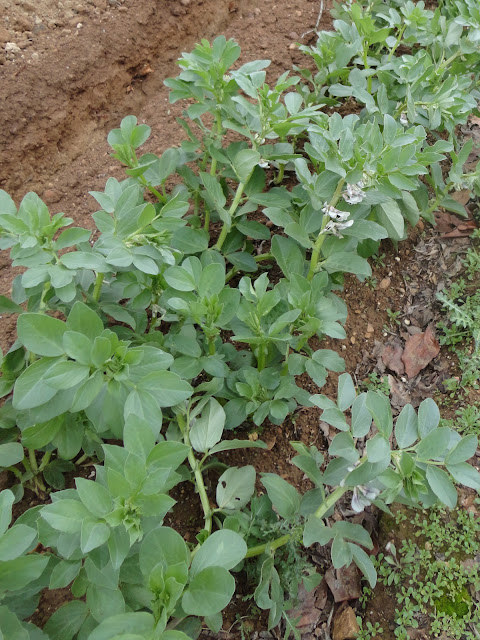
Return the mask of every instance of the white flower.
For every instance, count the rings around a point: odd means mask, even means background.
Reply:
[[[262,157],[258,163],[258,166],[262,168],[269,168],[269,162],[264,159]]]
[[[400,124],[404,125],[402,126],[406,126],[409,124],[406,112],[402,112],[399,119]]]
[[[340,238],[344,237],[338,232],[344,229],[351,227],[354,223],[354,220],[348,220],[344,222],[337,222],[333,221],[328,222],[324,229],[321,233],[331,233]]]
[[[353,511],[360,513],[375,500],[380,492],[378,489],[366,486],[361,486],[354,487],[352,500],[351,505]]]
[[[342,222],[348,219],[349,215],[349,212],[339,210],[325,202],[322,211],[325,215],[326,214],[333,220]]]
[[[358,204],[362,202],[366,196],[366,194],[363,190],[364,183],[361,181],[356,184],[347,184],[346,192],[343,193],[343,197],[346,202],[353,205]]]

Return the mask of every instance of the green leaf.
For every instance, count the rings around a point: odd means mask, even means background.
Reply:
[[[28,526],[21,524],[15,524],[0,537],[0,561],[6,561],[15,559],[27,551],[31,544],[35,539],[37,534],[36,530]]]
[[[440,421],[440,413],[438,407],[432,398],[426,398],[420,405],[418,411],[418,429],[420,437],[424,438],[437,427]]]
[[[71,640],[80,629],[80,628],[87,618],[88,614],[88,608],[84,601],[77,600],[73,600],[65,604],[52,615],[45,626],[45,631],[51,640]]]
[[[342,412],[351,407],[356,397],[356,393],[352,378],[349,374],[345,373],[340,375],[338,381],[337,405]]]
[[[41,511],[41,515],[55,530],[67,533],[79,533],[82,525],[83,519],[89,516],[89,512],[81,502],[71,499],[59,500],[51,504],[46,505]]]
[[[154,618],[150,613],[142,612],[129,612],[115,615],[101,622],[97,628],[88,636],[88,640],[114,640],[128,634],[134,634],[143,638],[149,638],[154,628]]]
[[[416,413],[412,405],[407,404],[402,409],[396,421],[395,428],[395,436],[399,448],[404,449],[409,447],[417,441],[418,437],[418,422]]]
[[[227,570],[221,567],[215,567],[211,566],[196,574],[182,598],[182,607],[187,615],[206,616],[213,615],[222,610],[228,605],[235,591],[235,582],[233,578]]]
[[[297,243],[293,239],[284,237],[279,235],[274,235],[271,248],[272,252],[280,268],[286,277],[290,278],[292,274],[298,274],[303,276],[305,268],[305,259],[303,254]]]
[[[84,242],[88,242],[92,233],[91,230],[86,229],[79,227],[71,227],[61,233],[58,238],[55,242],[55,249],[58,251],[62,249],[76,245]]]
[[[19,443],[7,443],[3,444],[0,444],[0,467],[9,467],[14,465],[23,460],[24,456],[24,451],[22,445]]]
[[[208,567],[221,567],[227,570],[232,569],[243,560],[247,551],[247,545],[241,536],[233,531],[226,529],[222,529],[211,534],[202,545],[194,556],[190,570],[190,574],[193,578]]]
[[[348,566],[352,563],[353,555],[352,545],[344,540],[343,538],[338,536],[334,538],[331,549],[331,554],[333,565],[336,569],[338,569],[344,566]]]
[[[363,574],[367,579],[372,589],[375,587],[377,580],[377,573],[374,566],[370,556],[362,549],[356,545],[350,544],[351,549],[353,557],[355,563]]]
[[[217,504],[220,509],[231,510],[239,510],[246,506],[254,493],[256,477],[255,468],[250,465],[239,468],[233,467],[226,470],[220,477],[217,484],[216,497]]]
[[[90,369],[88,365],[69,360],[57,362],[54,366],[50,368],[48,372],[44,377],[45,383],[57,390],[63,390],[72,388],[77,386],[87,379],[89,375]]]
[[[43,405],[56,395],[57,391],[46,383],[44,378],[52,367],[59,361],[58,358],[42,358],[36,361],[25,370],[16,381],[14,391],[12,404],[15,409],[21,410],[34,408]]]
[[[386,396],[376,392],[368,391],[365,403],[373,418],[379,432],[383,435],[388,438],[392,432],[393,428],[392,412],[389,400]]]
[[[305,525],[303,535],[303,542],[304,546],[308,547],[315,543],[319,543],[323,546],[329,543],[334,535],[332,528],[326,526],[321,518],[317,518],[313,513],[308,519]]]
[[[329,273],[342,272],[352,273],[358,276],[370,277],[372,272],[371,268],[367,260],[356,254],[338,251],[333,253],[322,263],[322,267]]]
[[[164,276],[169,286],[178,291],[193,291],[196,287],[196,283],[192,274],[185,269],[179,266],[172,266],[165,271]]]
[[[295,488],[285,480],[276,474],[268,473],[263,473],[261,482],[265,486],[268,495],[274,507],[282,518],[289,520],[295,518],[299,511],[301,503],[301,496]]]
[[[237,153],[232,163],[233,168],[240,182],[246,185],[253,171],[260,160],[260,153],[252,149],[244,149]]]
[[[18,558],[0,563],[0,592],[5,591],[14,591],[22,589],[39,578],[49,562],[49,557],[42,555],[28,555],[18,557]]]
[[[427,467],[426,476],[428,481],[433,492],[439,499],[443,503],[450,508],[455,508],[457,501],[457,492],[447,473],[435,466],[430,465]]]
[[[352,407],[352,416],[351,431],[354,438],[357,438],[366,436],[370,430],[372,419],[371,414],[366,406],[366,393],[361,393],[354,401]]]
[[[209,455],[223,451],[238,449],[249,448],[257,448],[266,449],[267,447],[266,443],[260,440],[253,441],[247,440],[243,440],[233,439],[231,440],[225,440],[220,442],[213,447],[209,449]]]
[[[446,464],[455,465],[466,461],[475,455],[478,444],[478,439],[475,435],[471,434],[462,438],[458,443],[448,454],[445,460]]]
[[[221,292],[224,287],[225,281],[225,269],[224,265],[217,262],[218,263],[212,263],[208,265],[203,269],[198,286],[198,292],[201,297],[210,297]]]
[[[126,420],[124,431],[124,446],[126,450],[146,460],[148,456],[154,447],[156,438],[151,426],[147,421],[133,414],[129,414]]]
[[[174,232],[171,242],[173,248],[177,249],[187,255],[204,252],[208,247],[209,239],[209,235],[207,231],[203,229],[196,229],[189,227],[183,227]]]
[[[436,428],[421,440],[416,449],[417,458],[422,461],[442,458],[441,457],[445,454],[449,447],[451,436],[451,430],[446,427],[441,428]]]
[[[90,518],[85,518],[82,523],[81,530],[81,538],[80,547],[83,553],[86,554],[107,542],[110,534],[110,528],[103,522]]]
[[[329,452],[330,456],[337,456],[353,462],[357,461],[359,457],[359,453],[356,449],[354,441],[350,432],[344,432],[335,435],[329,448]]]
[[[83,269],[93,270],[98,272],[107,273],[112,270],[103,257],[92,252],[82,251],[73,251],[65,254],[61,258],[61,263],[66,267],[72,270]]]
[[[63,355],[65,353],[63,345],[63,335],[67,328],[66,324],[60,320],[41,313],[24,313],[18,317],[17,328],[18,336],[23,345],[30,351],[38,355],[51,357]]]
[[[226,417],[223,407],[213,398],[211,398],[202,412],[201,416],[197,418],[190,430],[190,440],[193,448],[199,452],[205,453],[220,441],[224,428]]]
[[[17,313],[21,314],[24,313],[24,309],[19,305],[14,302],[5,296],[0,295],[0,313],[3,314]],[[1,225],[1,220],[0,223]]]
[[[14,495],[11,491],[7,489],[0,492],[0,536],[4,534],[8,527],[10,523],[12,516],[12,506],[15,499]]]
[[[372,463],[384,461],[390,461],[390,445],[388,439],[384,437],[381,433],[377,433],[372,439],[367,440],[367,457],[368,461]]]
[[[473,489],[480,490],[480,473],[474,468],[466,462],[454,464],[447,463],[446,467],[448,471],[457,482]]]
[[[66,324],[69,330],[82,334],[91,340],[93,340],[103,332],[104,328],[103,322],[97,313],[81,302],[77,301],[73,306],[68,316]]]
[[[44,423],[37,424],[31,427],[26,428],[22,433],[22,444],[27,448],[40,449],[51,443],[64,424],[64,416],[60,416]]]
[[[50,577],[49,590],[67,587],[77,576],[82,566],[82,561],[75,561],[61,560],[53,569]]]
[[[112,510],[113,506],[112,499],[108,490],[102,484],[83,478],[79,477],[75,479],[78,496],[90,513],[98,517],[103,517]]]
[[[168,371],[157,371],[144,376],[138,384],[138,389],[150,392],[156,399],[160,407],[171,407],[184,401],[192,395],[193,389],[188,382],[182,380],[179,376],[172,372]]]
[[[0,638],[3,640],[32,640],[31,636],[22,624],[16,615],[5,606],[0,606]],[[45,640],[46,636],[38,629],[40,637],[40,640]]]
[[[402,240],[405,233],[405,225],[403,216],[399,206],[393,199],[390,199],[386,202],[382,202],[375,207],[375,210],[378,217],[378,222],[387,230],[389,238],[396,240]]]
[[[160,563],[164,568],[183,563],[188,566],[190,563],[190,553],[185,542],[180,534],[170,527],[160,527],[150,532],[144,539],[141,544],[139,556],[139,563],[141,571],[145,576],[149,575],[153,567]]]

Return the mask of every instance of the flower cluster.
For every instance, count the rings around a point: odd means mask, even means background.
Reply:
[[[356,184],[347,184],[346,190],[343,194],[343,198],[347,203],[355,205],[355,204],[359,204],[365,199],[366,195],[365,191],[363,189],[364,185],[363,181],[360,181]]]
[[[325,202],[323,207],[322,212],[330,217],[331,219],[326,225],[322,232],[323,233],[331,233],[339,237],[342,237],[339,232],[344,229],[351,227],[354,221],[352,220],[348,220],[350,213],[348,212],[339,210]]]

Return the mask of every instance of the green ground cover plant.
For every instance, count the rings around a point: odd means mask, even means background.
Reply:
[[[232,40],[203,41],[179,60],[181,75],[166,81],[172,102],[187,100],[181,123],[187,139],[159,156],[138,151],[150,136],[150,128],[129,115],[107,136],[115,157],[125,166],[126,180],[108,179],[103,192],[90,192],[100,208],[93,216],[97,232],[74,226],[62,212],[53,216],[37,195],[29,192],[18,206],[0,190],[0,245],[23,272],[13,281],[11,298],[0,298],[0,312],[17,314],[17,339],[1,361],[0,466],[19,480],[0,495],[5,511],[0,550],[1,637],[18,640],[179,640],[198,637],[202,623],[217,632],[235,591],[235,574],[245,569],[253,578],[255,605],[268,612],[268,629],[284,621],[292,634],[297,633],[286,612],[301,582],[310,590],[322,579],[302,555],[302,548],[329,544],[336,569],[355,561],[372,586],[377,582],[369,533],[350,521],[329,521],[337,502],[350,491],[353,510],[359,512],[372,503],[385,510],[396,500],[412,506],[457,505],[456,482],[479,490],[480,474],[467,462],[477,450],[477,436],[440,425],[440,412],[431,398],[394,416],[387,397],[375,389],[358,393],[341,357],[321,345],[324,338],[344,340],[347,309],[339,294],[346,272],[363,281],[372,275],[368,259],[377,255],[382,238],[400,242],[423,215],[428,221],[437,205],[452,209],[450,193],[460,187],[478,191],[478,173],[462,173],[471,146],[460,147],[453,130],[474,109],[479,68],[475,26],[452,4],[444,16],[407,2],[404,29],[394,8],[386,17],[375,2],[363,8],[355,3],[334,7],[335,33],[318,39],[338,38],[336,53],[352,40],[349,59],[331,59],[328,77],[283,74],[271,85],[265,81],[269,60],[255,60],[234,69],[241,48]],[[298,407],[320,407],[322,420],[338,430],[326,456],[308,443],[293,442],[294,463],[309,479],[312,488],[303,494],[277,474],[260,474],[260,493],[254,466],[224,468],[216,456],[226,450],[267,446],[262,442],[230,438],[240,425],[282,424]],[[182,481],[195,485],[204,523],[191,543],[165,522],[176,502],[171,494]],[[36,610],[40,589],[69,587],[73,598],[52,615],[43,631],[24,621]],[[9,529],[11,502],[21,500],[25,485],[42,496],[53,487],[51,502],[29,510]],[[321,107],[338,103],[325,95],[352,96],[365,107],[357,115],[324,114]],[[305,373],[320,391],[330,372],[339,373],[337,401],[296,384]],[[95,480],[76,477],[75,488],[65,489],[64,472],[76,469],[87,458],[95,459]],[[213,495],[208,493],[204,474],[214,466],[222,470]],[[410,48],[412,60],[396,56],[400,46]],[[445,160],[451,165],[445,181],[441,167]]]
[[[442,508],[436,507],[428,512],[418,513],[413,516],[413,528],[410,536],[402,541],[398,550],[393,543],[387,544],[386,554],[380,553],[375,561],[380,582],[393,591],[396,600],[395,637],[404,640],[410,637],[408,628],[418,628],[418,617],[425,613],[430,619],[430,631],[436,639],[446,633],[451,637],[472,640],[478,636],[475,632],[480,622],[480,609],[472,594],[480,584],[478,565],[473,558],[478,554],[480,526],[478,518],[473,512],[460,509],[448,513]],[[364,596],[368,596],[369,587],[365,587]]]

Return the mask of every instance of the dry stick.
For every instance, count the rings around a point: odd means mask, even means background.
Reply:
[[[322,17],[324,9],[324,0],[320,0],[320,7],[319,12],[316,23],[314,29],[309,30],[304,33],[300,36],[300,39],[302,39],[307,35],[314,32],[318,34],[318,28],[320,24]]]

